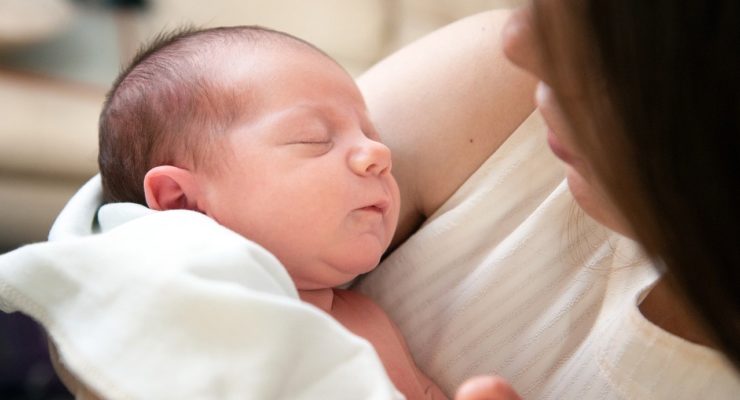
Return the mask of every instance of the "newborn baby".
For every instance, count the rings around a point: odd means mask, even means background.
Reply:
[[[373,344],[395,386],[409,399],[445,397],[440,390],[417,368],[396,326],[378,306],[364,295],[335,288],[374,268],[391,241],[399,217],[399,190],[391,172],[391,151],[382,144],[368,117],[364,101],[352,78],[333,60],[313,46],[290,35],[258,27],[231,27],[202,30],[187,30],[160,37],[121,73],[109,94],[101,116],[99,163],[106,202],[136,202],[157,210],[186,209],[204,213],[222,225],[265,247],[281,261],[298,289],[301,299],[327,312],[348,329]]]

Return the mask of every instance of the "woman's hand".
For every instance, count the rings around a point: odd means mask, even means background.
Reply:
[[[455,400],[522,400],[513,389],[503,378],[496,376],[478,376],[469,379],[462,384],[458,389],[455,395]]]

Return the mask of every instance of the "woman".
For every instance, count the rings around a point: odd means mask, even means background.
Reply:
[[[566,164],[568,186],[577,203],[589,215],[608,228],[639,241],[655,268],[667,271],[659,280],[649,276],[635,281],[621,296],[624,307],[609,310],[615,322],[603,330],[598,315],[585,333],[572,332],[573,349],[563,352],[560,358],[532,365],[535,371],[512,367],[519,360],[516,355],[488,364],[489,372],[469,362],[462,371],[478,373],[492,372],[501,374],[528,398],[733,398],[740,390],[736,369],[740,362],[740,299],[738,295],[739,239],[737,233],[738,176],[732,162],[738,157],[740,70],[737,49],[740,42],[740,11],[735,1],[677,3],[668,1],[571,2],[551,0],[524,7],[512,16],[504,32],[504,49],[510,60],[537,78],[536,102],[548,126],[547,141],[554,154]],[[410,346],[434,380],[443,381],[458,365],[446,369],[442,364],[457,360],[444,354],[447,337],[465,337],[463,332],[448,336],[442,330]],[[361,285],[361,289],[380,299],[383,306],[402,310],[413,301],[387,293],[387,286],[417,272],[410,268],[394,277],[388,270],[400,267],[390,256],[388,265]],[[498,383],[486,379],[473,381],[463,389],[487,397]],[[424,323],[406,322],[413,314],[396,311],[406,336],[420,335]],[[538,336],[530,335],[527,341],[551,341],[552,325],[543,326]],[[611,271],[633,277],[647,272],[641,266]],[[383,121],[383,109],[372,109],[372,89],[367,84],[372,114]],[[503,327],[505,318],[488,317],[487,325]],[[457,125],[460,132],[478,121],[472,112],[471,122]],[[378,123],[387,135],[392,134],[394,125]],[[562,314],[586,316],[561,307]],[[419,280],[434,283],[433,273]],[[456,314],[450,312],[450,326],[455,325]],[[406,263],[413,254],[397,256]],[[493,359],[502,348],[490,350]],[[476,102],[465,102],[473,110]],[[495,338],[496,329],[486,333]],[[475,358],[469,352],[462,358]]]
[[[451,393],[467,376],[498,373],[526,398],[732,398],[740,389],[735,371],[712,346],[736,360],[737,330],[737,279],[733,271],[738,264],[732,229],[737,211],[717,204],[736,204],[731,167],[715,170],[676,195],[656,185],[678,178],[704,173],[691,157],[691,145],[656,139],[660,121],[650,121],[648,133],[628,111],[635,100],[681,100],[647,85],[655,79],[646,65],[621,57],[592,64],[584,38],[588,19],[561,1],[545,2],[534,14],[526,8],[512,19],[501,44],[499,32],[506,13],[487,13],[463,20],[403,50],[363,76],[360,82],[377,125],[395,155],[394,170],[403,191],[402,225],[395,240],[397,248],[373,274],[360,283],[360,289],[374,297],[398,322],[420,366]],[[695,107],[690,114],[679,108],[668,116],[691,134],[691,117],[712,134],[712,124],[729,124],[735,113],[712,119],[706,113],[737,109],[737,102],[723,99],[738,91],[732,36],[727,46],[716,41],[716,52],[726,48],[722,63],[706,61],[693,67],[717,68],[700,75],[689,69],[688,77],[727,85],[696,88],[687,102]],[[569,185],[578,204],[599,222],[638,239],[653,259],[661,259],[670,273],[657,284],[654,265],[631,253],[629,241],[599,228],[585,217],[569,227],[572,208],[555,160],[545,154],[544,132],[530,115],[535,82],[500,59],[502,44],[514,61],[550,85],[539,85],[538,102],[552,131],[550,145],[567,165]],[[715,137],[713,147],[695,145],[708,151],[701,168],[730,161],[737,152],[737,124]],[[481,377],[460,388],[459,398],[516,398],[502,379]],[[626,101],[615,93],[630,93],[617,74],[595,74],[608,66],[625,67],[625,75],[649,91]],[[730,21],[709,33],[737,35],[737,15],[728,10],[716,14]],[[640,20],[623,12],[631,5],[622,0],[611,5],[625,10],[593,11],[606,19],[624,15],[623,24]],[[636,6],[661,10],[644,20],[653,25],[659,16],[678,23],[668,5],[658,7],[635,1]],[[626,146],[629,131],[655,141],[661,152],[642,144],[634,149]],[[689,214],[694,210],[708,213],[695,218],[726,230],[720,234],[699,226]],[[679,162],[661,175],[657,158],[663,152]],[[701,261],[678,252],[693,250],[703,256],[725,257],[726,261]],[[686,277],[683,262],[690,260],[701,279]],[[637,46],[656,51],[646,35]],[[676,127],[673,138],[702,140],[701,135],[683,137]],[[599,44],[600,56],[620,54]],[[710,206],[694,205],[705,197],[717,201]],[[681,237],[669,237],[656,227],[681,233]],[[662,215],[678,204],[681,215]],[[641,176],[644,171],[657,171],[659,179]],[[693,40],[678,40],[675,44],[701,46]],[[710,290],[690,290],[689,284],[704,285]],[[684,50],[664,56],[673,62]],[[595,126],[604,134],[588,139]],[[712,96],[694,104],[700,92]],[[687,159],[689,171],[675,171]],[[680,31],[691,37],[691,23]],[[662,206],[648,208],[648,199]],[[598,19],[600,29],[611,25]],[[686,54],[708,54],[706,49]],[[645,179],[656,192],[646,190]],[[645,109],[639,102],[633,112]],[[615,46],[625,38],[616,36]]]
[[[567,164],[569,186],[582,208],[601,223],[638,240],[650,256],[666,266],[667,273],[641,305],[645,314],[667,330],[692,341],[722,350],[736,365],[740,364],[740,297],[737,269],[740,265],[739,238],[734,224],[739,221],[737,183],[740,177],[731,163],[740,153],[738,135],[740,128],[738,90],[740,86],[738,47],[740,43],[740,7],[732,1],[694,2],[687,4],[665,1],[576,2],[555,1],[524,8],[511,18],[506,33],[506,53],[512,61],[541,79],[535,99],[550,129],[547,139],[555,154]],[[666,320],[672,307],[684,311]]]

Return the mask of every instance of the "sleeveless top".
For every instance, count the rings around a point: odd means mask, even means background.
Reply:
[[[380,304],[400,327],[420,368],[450,396],[467,377],[495,373],[507,378],[525,399],[727,399],[740,397],[740,380],[729,363],[721,354],[667,333],[645,319],[636,307],[660,275],[635,243],[599,225],[580,210],[569,193],[561,164],[547,149],[543,125],[538,114],[533,114],[414,235],[387,257],[378,268],[358,282],[357,288]]]

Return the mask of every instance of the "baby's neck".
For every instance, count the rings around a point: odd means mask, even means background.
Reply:
[[[334,292],[332,288],[322,288],[324,289],[306,290],[298,290],[299,297],[303,301],[313,305],[323,310],[323,311],[330,312],[332,308],[334,297]]]

